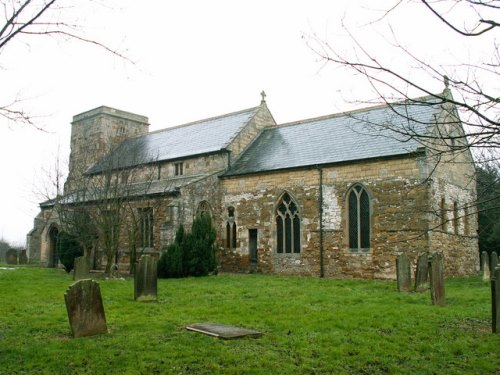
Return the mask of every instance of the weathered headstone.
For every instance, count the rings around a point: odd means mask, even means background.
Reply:
[[[26,250],[22,249],[19,254],[19,258],[18,260],[19,264],[27,264],[28,262],[27,253],[26,255]]]
[[[140,301],[157,301],[157,259],[149,255],[143,255],[136,266],[134,280],[134,299]]]
[[[76,282],[69,287],[64,296],[71,330],[74,337],[90,336],[105,333],[107,333],[107,328],[103,304],[99,285],[96,281],[89,279],[84,279]]]
[[[16,265],[18,264],[18,259],[17,250],[13,249],[9,249],[6,254],[6,260],[7,264]]]
[[[417,260],[416,272],[415,279],[415,292],[423,292],[429,289],[429,253],[424,253],[419,256]]]
[[[74,271],[73,278],[75,281],[89,278],[90,271],[89,264],[87,257],[83,256],[79,256],[81,257],[76,257],[74,260]]]
[[[498,264],[498,256],[496,252],[494,250],[490,255],[490,271],[492,277],[494,272]]]
[[[407,292],[411,291],[411,267],[409,259],[406,254],[403,253],[398,256],[396,260],[397,276],[397,285],[398,291],[403,292]]]
[[[433,305],[445,306],[445,296],[444,273],[443,256],[439,253],[433,253],[429,259],[429,268],[430,282],[431,298]]]
[[[120,278],[121,276],[120,274],[118,265],[115,263],[113,263],[110,268],[110,278],[114,279],[116,278]]]
[[[487,281],[490,280],[490,267],[489,256],[487,252],[485,251],[484,250],[481,254],[481,266],[483,281]]]
[[[491,284],[492,306],[492,333],[500,333],[500,274],[500,267],[497,267],[492,273]]]

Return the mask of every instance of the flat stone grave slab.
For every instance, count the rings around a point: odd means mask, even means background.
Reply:
[[[227,340],[231,339],[235,339],[245,337],[250,337],[254,338],[262,336],[262,333],[258,331],[239,327],[220,324],[210,323],[196,323],[185,327],[186,329],[192,331],[201,333],[218,338]]]

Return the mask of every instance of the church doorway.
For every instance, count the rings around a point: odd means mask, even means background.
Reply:
[[[257,229],[249,229],[249,259],[250,271],[253,271],[257,270],[258,260],[257,239]]]
[[[48,267],[49,267],[53,268],[57,266],[58,260],[56,247],[57,245],[58,232],[59,232],[56,226],[52,226],[50,230],[49,231],[49,243],[48,250],[49,248],[48,257]]]

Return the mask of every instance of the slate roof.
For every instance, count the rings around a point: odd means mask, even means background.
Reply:
[[[147,196],[162,194],[169,195],[176,194],[184,187],[201,180],[207,178],[210,174],[201,174],[199,175],[185,176],[172,178],[165,180],[156,180],[131,184],[127,185],[123,185],[123,191],[111,196],[109,199],[114,199],[120,195],[125,198],[130,199]],[[56,203],[65,204],[72,204],[88,202],[101,201],[106,200],[106,191],[97,189],[89,189],[87,190],[71,192],[57,199],[53,199],[40,203],[40,207],[53,207]]]
[[[119,145],[115,151],[88,170],[88,174],[99,173],[107,169],[119,169],[132,167],[138,165],[152,163],[160,161],[180,159],[187,157],[220,151],[225,149],[231,141],[238,133],[255,115],[260,107],[255,107],[245,110],[194,122],[183,125],[149,133],[145,135],[126,140]]]
[[[421,98],[411,103],[369,108],[353,112],[316,118],[278,126],[264,130],[250,146],[232,165],[229,171],[223,176],[230,176],[285,169],[313,166],[400,155],[414,152],[423,146],[419,140],[410,134],[424,134],[429,131],[429,126],[435,121],[435,117],[442,110],[436,99],[429,98]],[[389,125],[392,128],[400,128],[411,135],[399,134],[388,129]]]

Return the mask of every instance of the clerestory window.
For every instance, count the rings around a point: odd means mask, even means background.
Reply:
[[[370,218],[370,198],[366,189],[361,184],[356,184],[348,191],[348,220],[349,242],[349,248],[353,251],[368,251],[370,247],[370,235],[371,231]]]
[[[182,162],[178,162],[174,164],[175,168],[175,176],[179,176],[183,175],[183,168],[184,170],[183,164]]]
[[[276,250],[278,254],[289,253],[300,253],[301,246],[300,241],[300,215],[297,204],[293,200],[289,194],[285,193],[279,201],[276,212],[276,229],[277,241]]]

